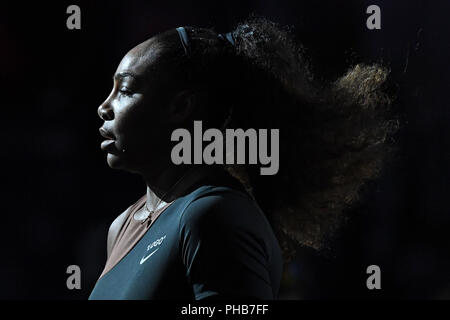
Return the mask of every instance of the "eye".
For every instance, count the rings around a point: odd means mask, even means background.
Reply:
[[[125,87],[123,87],[118,91],[122,94],[128,96],[132,96],[133,94],[133,92],[127,88]]]

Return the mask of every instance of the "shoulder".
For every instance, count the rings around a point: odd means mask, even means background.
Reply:
[[[241,224],[247,220],[251,220],[254,223],[258,221],[264,222],[265,218],[263,213],[253,199],[245,193],[226,187],[208,187],[198,194],[189,202],[181,216],[180,226],[201,227],[202,223],[209,222],[215,224],[220,224],[223,226],[231,226],[237,224]]]
[[[125,223],[129,215],[137,205],[143,201],[144,196],[143,196],[135,203],[127,208],[127,209],[117,216],[111,224],[108,231],[107,242],[107,256],[109,257],[110,254],[121,229]]]
[[[241,246],[245,243],[257,243],[265,252],[270,251],[269,247],[272,247],[273,237],[273,231],[264,214],[255,201],[245,193],[225,187],[213,187],[206,190],[189,202],[181,216],[180,220],[179,233],[180,239],[184,249],[192,246],[196,247],[201,242],[207,242],[209,246],[220,245]]]
[[[225,296],[236,297],[240,296],[266,298],[272,298],[277,290],[281,269],[281,261],[279,257],[279,249],[271,228],[264,214],[254,200],[243,192],[223,187],[213,187],[205,190],[192,199],[186,207],[180,220],[180,252],[182,261],[186,268],[186,274],[189,281],[193,286],[196,298],[199,299],[208,296]]]
[[[119,232],[125,221],[128,214],[128,209],[123,212],[117,217],[115,219],[111,224],[108,231],[107,242],[107,256],[109,257]]]

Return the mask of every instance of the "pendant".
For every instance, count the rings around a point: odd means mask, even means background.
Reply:
[[[151,222],[151,219],[148,219],[152,216],[154,212],[152,209],[152,211],[148,211],[147,210],[148,214],[142,221],[141,224],[143,224],[148,220]]]

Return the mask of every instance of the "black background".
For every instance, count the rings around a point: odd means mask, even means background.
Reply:
[[[450,147],[449,62],[450,45],[449,26],[450,3],[446,1],[397,0],[357,1],[291,1],[130,1],[114,2],[63,1],[58,4],[10,2],[1,4],[0,17],[1,123],[0,127],[1,187],[0,278],[0,299],[86,299],[105,263],[107,230],[112,219],[145,193],[145,186],[138,176],[110,170],[100,149],[98,106],[110,92],[113,73],[124,54],[134,46],[158,32],[184,25],[214,27],[221,32],[228,31],[251,12],[263,15],[277,22],[295,26],[295,34],[307,49],[318,78],[333,80],[355,63],[382,61],[390,66],[399,88],[401,108],[408,125],[399,134],[399,159],[385,174],[324,256],[308,249],[300,250],[295,261],[286,267],[279,298],[450,298],[450,217],[448,205],[450,182]],[[366,287],[366,267],[372,264],[380,265],[382,274],[382,290],[369,291]],[[82,272],[82,290],[66,289],[66,267],[72,264],[80,265]],[[366,8],[372,4],[380,5],[382,15],[382,30],[366,29]],[[81,6],[81,30],[68,30],[66,9],[71,3]]]

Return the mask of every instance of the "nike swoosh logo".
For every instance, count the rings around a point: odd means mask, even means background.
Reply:
[[[142,264],[151,256],[160,248],[158,248],[155,250],[147,256],[142,258],[141,259],[140,264]]]

